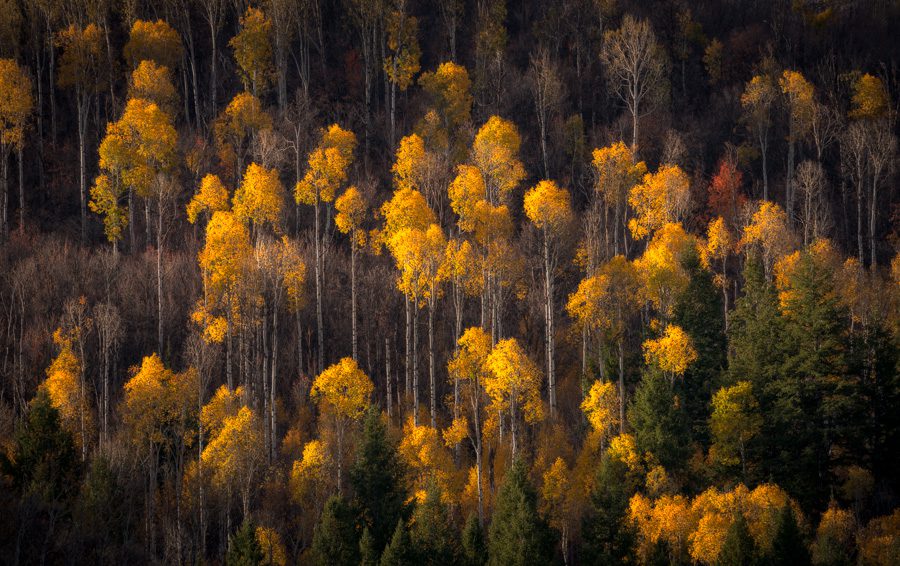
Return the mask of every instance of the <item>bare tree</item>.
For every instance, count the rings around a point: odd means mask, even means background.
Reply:
[[[874,269],[877,264],[876,245],[878,198],[878,189],[894,166],[897,149],[897,139],[891,130],[890,123],[885,119],[874,125],[866,139],[868,158],[871,176],[871,190],[869,196],[869,233],[871,262],[870,266]]]
[[[550,178],[547,147],[547,137],[548,123],[556,113],[563,98],[563,88],[556,63],[552,59],[548,50],[544,47],[540,47],[536,52],[531,55],[528,76],[528,81],[534,101],[539,130],[543,169],[544,178]]]
[[[601,55],[601,59],[608,69],[610,90],[619,97],[626,106],[632,118],[632,151],[637,157],[639,134],[639,119],[650,113],[665,89],[666,57],[649,23],[644,20],[636,20],[629,15],[625,15],[621,28],[605,33]]]
[[[856,188],[857,216],[857,236],[858,259],[861,265],[864,259],[864,247],[863,210],[864,186],[867,174],[867,166],[866,159],[868,130],[862,122],[854,122],[845,132],[841,139],[841,161],[843,176]]]
[[[803,162],[797,167],[794,178],[794,182],[801,199],[800,216],[799,220],[803,228],[803,234],[804,246],[825,235],[829,220],[827,201],[823,198],[826,185],[825,173],[820,163],[815,161],[808,160]]]

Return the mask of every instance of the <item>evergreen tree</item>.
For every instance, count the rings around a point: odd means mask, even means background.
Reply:
[[[691,338],[697,357],[685,373],[681,383],[682,399],[693,436],[697,440],[706,440],[708,436],[707,418],[710,400],[726,362],[725,355],[726,347],[721,293],[714,285],[712,272],[702,267],[696,253],[692,253],[682,262],[690,277],[688,285],[676,302],[673,322],[684,330]]]
[[[254,566],[260,564],[264,557],[263,551],[256,537],[256,530],[251,521],[245,520],[240,528],[236,533],[229,537],[228,546],[228,550],[225,561],[227,566]]]
[[[629,472],[626,464],[605,454],[601,460],[594,488],[591,493],[589,510],[583,522],[584,560],[586,564],[609,565],[622,563],[633,554],[633,534],[625,518],[630,498],[636,490],[640,478]]]
[[[397,523],[391,542],[385,549],[380,562],[381,566],[412,566],[417,563],[415,555],[404,520],[400,519]]]
[[[487,550],[484,538],[484,533],[476,513],[470,513],[465,524],[462,534],[462,539],[463,561],[466,566],[483,566],[487,560]]]
[[[360,547],[355,528],[353,511],[340,495],[334,495],[327,501],[319,521],[316,525],[313,537],[311,551],[313,563],[323,566],[341,565],[354,566],[359,563],[359,551]]]
[[[644,372],[643,378],[636,391],[627,417],[633,429],[639,453],[651,452],[666,470],[676,470],[682,467],[688,455],[690,440],[690,434],[681,396],[675,393],[681,388],[677,382],[674,387],[665,376],[655,368],[649,367]]]
[[[447,508],[441,499],[441,492],[435,482],[431,482],[427,490],[425,500],[417,505],[413,515],[410,537],[412,544],[415,549],[420,564],[427,564],[436,566],[455,563],[458,544],[454,539],[455,529],[451,527]]]
[[[360,566],[378,566],[378,554],[374,547],[374,540],[371,535],[370,531],[368,527],[364,527],[363,532],[360,538]]]
[[[0,453],[0,468],[11,477],[14,489],[21,494],[29,494],[37,497],[45,503],[54,503],[69,500],[79,484],[80,466],[73,438],[61,425],[58,410],[52,406],[49,395],[41,388],[29,405],[29,410],[23,422],[18,426],[13,439],[12,458]]]
[[[776,531],[773,541],[771,553],[766,562],[774,566],[805,566],[811,563],[808,550],[800,532],[793,509],[790,504],[786,504],[782,509],[779,515]]]
[[[531,564],[549,564],[554,560],[554,542],[550,528],[537,512],[536,495],[528,480],[524,464],[521,460],[516,460],[508,471],[498,495],[489,531],[489,563],[493,566],[513,566]]]
[[[751,535],[745,517],[740,513],[736,513],[736,517],[729,529],[727,533],[718,557],[717,566],[750,566],[754,564],[756,559],[754,542]]]
[[[367,413],[357,451],[356,461],[350,471],[350,480],[355,496],[355,503],[360,511],[362,522],[369,528],[375,550],[380,554],[388,542],[392,534],[391,525],[396,525],[398,520],[408,518],[407,496],[404,488],[403,467],[397,453],[397,445],[388,436],[386,428],[379,412],[375,406],[371,406]]]

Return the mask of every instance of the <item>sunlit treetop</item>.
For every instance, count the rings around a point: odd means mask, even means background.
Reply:
[[[444,128],[450,129],[458,127],[470,121],[473,98],[471,91],[471,83],[468,72],[464,66],[451,62],[443,62],[435,71],[423,73],[419,79],[419,83],[425,92],[429,94],[433,105],[438,112],[442,119]]]
[[[619,424],[618,397],[616,386],[611,382],[595,381],[582,402],[581,408],[594,431],[601,433],[617,428]]]
[[[777,90],[772,78],[767,75],[755,75],[747,84],[741,98],[741,103],[745,110],[757,119],[767,119],[770,110],[777,96]]]
[[[784,314],[792,314],[796,309],[796,302],[801,299],[797,296],[796,288],[797,279],[805,264],[821,273],[825,273],[830,277],[838,277],[842,270],[842,264],[840,256],[830,241],[826,239],[818,239],[806,248],[781,257],[776,261],[774,269],[776,289],[778,289],[779,303]],[[831,299],[838,299],[832,295]],[[826,292],[825,288],[819,291]],[[834,293],[833,289],[829,292]]]
[[[886,115],[890,107],[890,100],[886,89],[881,79],[866,73],[855,80],[853,84],[853,91],[849,116],[854,119],[877,119]]]
[[[609,205],[617,205],[623,203],[633,185],[638,184],[647,172],[646,164],[642,161],[634,164],[634,156],[629,147],[623,142],[619,141],[605,147],[594,150],[592,154],[592,165],[595,176],[595,192],[602,196]]]
[[[364,245],[366,233],[362,228],[368,213],[368,203],[360,191],[356,187],[352,186],[347,188],[341,196],[336,199],[335,204],[335,224],[340,232],[351,236],[355,245],[360,246]]]
[[[396,10],[391,12],[387,22],[388,40],[387,44],[392,54],[384,61],[384,70],[389,79],[403,92],[407,89],[420,69],[420,62],[421,52],[416,35],[418,30],[418,19],[404,12]]]
[[[783,93],[787,97],[790,116],[794,131],[793,135],[798,136],[802,135],[811,124],[815,108],[814,89],[812,85],[801,73],[791,70],[785,70],[778,81]]]
[[[252,162],[247,168],[243,178],[235,193],[233,200],[233,212],[238,219],[251,222],[255,226],[270,225],[276,233],[280,231],[280,218],[285,200],[285,190],[276,169],[268,169]]]
[[[158,355],[155,353],[143,358],[141,365],[133,370],[132,376],[125,385],[125,419],[132,432],[134,444],[141,446],[143,442],[148,441],[159,444],[167,440],[167,436],[174,432],[176,423],[180,422],[186,424],[189,419],[196,417],[198,411],[196,400],[198,381],[197,372],[191,369],[179,374],[165,367]]]
[[[152,21],[136,20],[132,26],[128,40],[122,53],[132,69],[136,68],[142,60],[150,60],[169,69],[175,69],[182,57],[182,46],[180,38],[176,30],[163,20]]]
[[[235,389],[230,389],[225,385],[221,385],[206,404],[202,408],[200,416],[200,421],[205,431],[212,436],[218,435],[226,418],[235,416],[242,406],[245,395],[244,388],[239,386]]]
[[[697,353],[694,348],[692,339],[682,328],[671,323],[666,328],[662,336],[657,339],[647,340],[643,345],[644,357],[647,364],[656,366],[662,371],[674,376],[681,376],[697,358]]]
[[[509,410],[511,403],[518,407],[523,413],[527,422],[537,422],[544,418],[544,408],[540,393],[542,378],[541,373],[536,364],[532,361],[516,339],[512,338],[499,341],[488,356],[487,364],[491,374],[485,379],[484,387],[487,394],[492,399],[492,408],[500,410]]]
[[[266,16],[262,10],[249,6],[240,19],[240,32],[230,40],[229,44],[234,51],[235,60],[238,64],[239,74],[244,86],[245,90],[251,90],[255,93],[263,89],[271,82],[274,72],[271,39],[272,22]]]
[[[488,201],[493,205],[498,205],[507,200],[527,174],[519,158],[521,140],[516,126],[511,122],[493,115],[480,129],[476,135],[472,148],[472,164],[479,168],[485,178]]]
[[[140,98],[156,104],[170,115],[174,114],[177,101],[177,94],[171,78],[171,72],[169,68],[161,66],[151,60],[143,60],[132,73],[128,91],[129,98]]]
[[[227,211],[230,207],[228,190],[225,187],[217,175],[211,174],[207,174],[201,181],[200,186],[187,206],[187,211],[188,221],[192,224],[196,222],[200,214],[204,212],[211,214],[220,211]]]
[[[209,290],[214,293],[224,293],[234,288],[246,269],[246,263],[251,255],[252,249],[249,232],[246,226],[230,212],[221,211],[213,213],[211,220],[207,225],[204,249],[199,253],[199,263],[204,272]]]
[[[722,217],[716,217],[710,221],[707,231],[707,236],[705,244],[701,249],[701,259],[706,267],[710,268],[714,262],[722,260],[730,255],[734,249],[735,243],[734,237]]]
[[[55,44],[61,51],[57,81],[61,88],[79,88],[92,89],[98,86],[97,79],[99,73],[101,57],[103,53],[103,30],[94,24],[89,24],[83,28],[73,24],[56,33]]]
[[[313,205],[320,201],[329,202],[333,201],[340,186],[347,180],[356,144],[356,135],[334,124],[322,131],[320,143],[309,155],[307,171],[303,178],[296,185],[294,194],[296,202],[308,205]]]
[[[629,221],[629,228],[634,238],[641,239],[653,233],[667,223],[678,222],[687,211],[690,195],[690,182],[686,174],[676,165],[662,165],[656,173],[647,173],[641,183],[631,189],[628,201],[635,212],[635,217]]]
[[[635,260],[634,264],[643,282],[642,294],[644,299],[650,301],[663,316],[671,316],[676,298],[682,293],[689,283],[689,275],[684,267],[684,262],[692,253],[696,253],[697,245],[696,239],[685,231],[681,225],[676,223],[667,223],[656,233],[642,256]]]
[[[741,248],[749,247],[758,249],[762,253],[767,273],[770,273],[772,267],[777,259],[791,252],[797,245],[796,236],[791,230],[786,213],[779,205],[768,201],[761,201],[752,216],[750,223],[745,226],[738,244]]]
[[[11,59],[0,59],[0,147],[20,147],[24,140],[25,123],[33,108],[32,89],[31,82],[24,70]],[[0,158],[6,158],[1,153]]]
[[[432,224],[437,222],[436,216],[429,206],[422,192],[410,189],[402,189],[394,192],[392,198],[384,203],[379,211],[384,219],[383,236],[388,244],[395,234],[406,229],[424,231]]]
[[[556,233],[572,222],[574,215],[571,204],[571,197],[569,191],[560,187],[553,181],[545,180],[540,182],[526,193],[524,199],[524,209],[527,216],[536,227],[551,233]]]
[[[311,388],[310,395],[319,405],[339,418],[357,419],[362,416],[369,402],[374,386],[368,376],[363,372],[352,358],[346,357],[327,368],[315,378]]]
[[[396,154],[396,160],[391,169],[393,176],[394,184],[397,189],[407,189],[422,190],[422,168],[425,164],[426,151],[423,139],[418,134],[410,134],[400,140]]]

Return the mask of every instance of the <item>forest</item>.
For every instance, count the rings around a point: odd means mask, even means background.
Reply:
[[[900,201],[897,197],[900,94],[900,1],[876,0],[0,0],[0,564],[446,565],[900,565]]]

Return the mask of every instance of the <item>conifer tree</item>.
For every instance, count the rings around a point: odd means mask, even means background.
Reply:
[[[436,482],[431,481],[427,489],[425,499],[419,502],[414,511],[410,536],[419,563],[436,566],[455,563],[458,545],[454,539],[455,529],[451,524],[448,510],[446,504],[442,500],[442,494]]]
[[[477,515],[472,512],[467,519],[462,534],[462,563],[466,566],[483,566],[487,560],[487,550],[484,537],[484,533]]]
[[[255,566],[260,564],[264,557],[260,544],[256,537],[256,533],[253,524],[249,520],[245,520],[238,531],[229,537],[228,548],[225,561],[227,566]]]
[[[752,566],[756,560],[754,542],[749,530],[747,522],[742,513],[737,513],[735,519],[728,530],[717,560],[717,566]]]
[[[412,546],[407,528],[402,518],[397,523],[391,542],[385,549],[380,562],[381,566],[412,566],[417,563],[414,554],[414,550]]]
[[[334,495],[326,503],[319,521],[316,525],[312,542],[311,553],[312,563],[321,566],[345,565],[358,565],[360,547],[354,523],[353,511],[347,502],[339,495]]]
[[[767,557],[767,562],[775,566],[805,566],[810,564],[810,557],[798,525],[795,513],[790,504],[785,504],[779,515],[770,556]]]
[[[524,463],[517,459],[507,474],[498,495],[492,520],[489,531],[489,565],[494,566],[523,566],[527,564],[547,564],[552,563],[554,543],[552,533],[546,523],[537,511],[536,494],[528,479]]]

